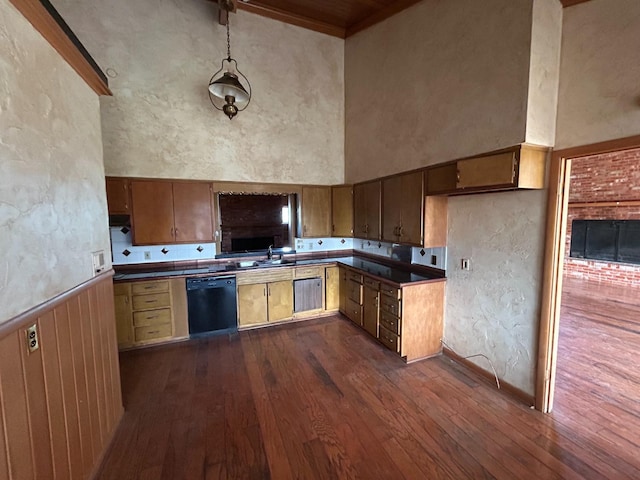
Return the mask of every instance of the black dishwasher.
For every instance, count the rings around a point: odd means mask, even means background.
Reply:
[[[236,282],[235,276],[188,278],[186,282],[188,310],[189,335],[195,335],[213,332],[218,333],[223,333],[237,331],[237,315]]]

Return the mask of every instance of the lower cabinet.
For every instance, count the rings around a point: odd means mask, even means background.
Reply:
[[[442,352],[441,340],[443,332],[445,281],[410,284],[400,286],[386,283],[375,277],[359,273],[355,270],[344,268],[345,309],[342,313],[364,329],[387,348],[399,354],[405,361],[409,362],[436,355]]]
[[[338,267],[339,273],[339,311],[346,316],[347,312],[347,291],[348,271],[346,267],[340,266]]]
[[[368,333],[377,338],[378,337],[379,301],[379,282],[366,277],[364,278],[363,298],[362,326]]]
[[[333,266],[325,268],[325,310],[330,311],[338,310],[340,307],[340,268]]]
[[[238,285],[238,306],[239,326],[259,325],[292,318],[293,314],[293,291],[291,279],[273,282],[244,285]]]
[[[293,318],[293,274],[291,269],[268,269],[270,270],[249,271],[238,273],[236,277],[238,300],[238,322],[239,328],[257,326],[279,321],[287,320]]]
[[[186,303],[186,292],[184,279],[168,279],[162,280],[114,283],[114,298],[118,344],[121,349],[134,347],[163,342],[168,340],[188,337]]]

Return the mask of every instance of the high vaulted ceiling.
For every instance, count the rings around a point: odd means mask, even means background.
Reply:
[[[423,0],[236,0],[237,6],[240,9],[285,22],[338,37],[345,38],[369,27]],[[565,8],[588,0],[560,0]]]

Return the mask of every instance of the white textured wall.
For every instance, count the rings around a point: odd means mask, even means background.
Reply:
[[[526,142],[553,144],[558,76],[561,12],[557,0],[454,0],[449,1],[427,0],[347,40],[345,59],[346,117],[346,181],[360,181]],[[445,340],[461,355],[483,353],[492,359],[502,379],[533,395],[539,315],[546,191],[483,194],[450,198],[447,261],[447,295],[445,315]],[[460,271],[460,259],[472,258],[472,272]],[[472,359],[485,369],[491,369],[482,359]]]
[[[453,197],[449,199],[448,259],[446,296],[445,341],[459,354],[465,356],[481,353],[490,358],[500,378],[530,394],[534,394],[535,367],[536,363],[539,310],[541,295],[544,227],[547,191],[520,191]],[[473,362],[486,370],[491,371],[487,361],[481,358],[473,358]],[[461,258],[470,258],[471,268],[468,272],[461,269]]]
[[[636,0],[592,0],[564,10],[560,81],[560,95],[558,109],[556,148],[564,148],[631,136],[640,134],[640,64],[638,58],[640,47],[640,2]]]
[[[109,81],[114,95],[101,101],[106,173],[110,175],[294,183],[338,184],[344,180],[344,109],[343,40],[240,11],[231,16],[232,56],[236,58],[240,69],[250,80],[254,96],[248,108],[231,121],[210,104],[207,89],[209,80],[226,54],[226,29],[218,24],[215,2],[200,0],[163,1],[155,0],[55,0],[55,6],[103,68],[115,70],[118,76]]]
[[[91,251],[104,250],[109,262],[109,242],[98,97],[57,53],[7,0],[0,0],[0,323],[77,285],[92,277]]]
[[[525,141],[531,34],[532,0],[425,0],[389,19],[347,39],[345,54],[346,123],[346,177],[348,182],[360,181],[509,146]]]
[[[534,0],[532,16],[531,50],[526,130],[526,141],[537,145],[553,146],[555,142],[556,119],[559,83],[559,72],[563,9],[561,3],[557,0]]]

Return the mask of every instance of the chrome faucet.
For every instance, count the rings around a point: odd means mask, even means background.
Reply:
[[[267,259],[270,260],[272,259],[273,255],[272,249],[272,245],[269,245],[267,252]]]

